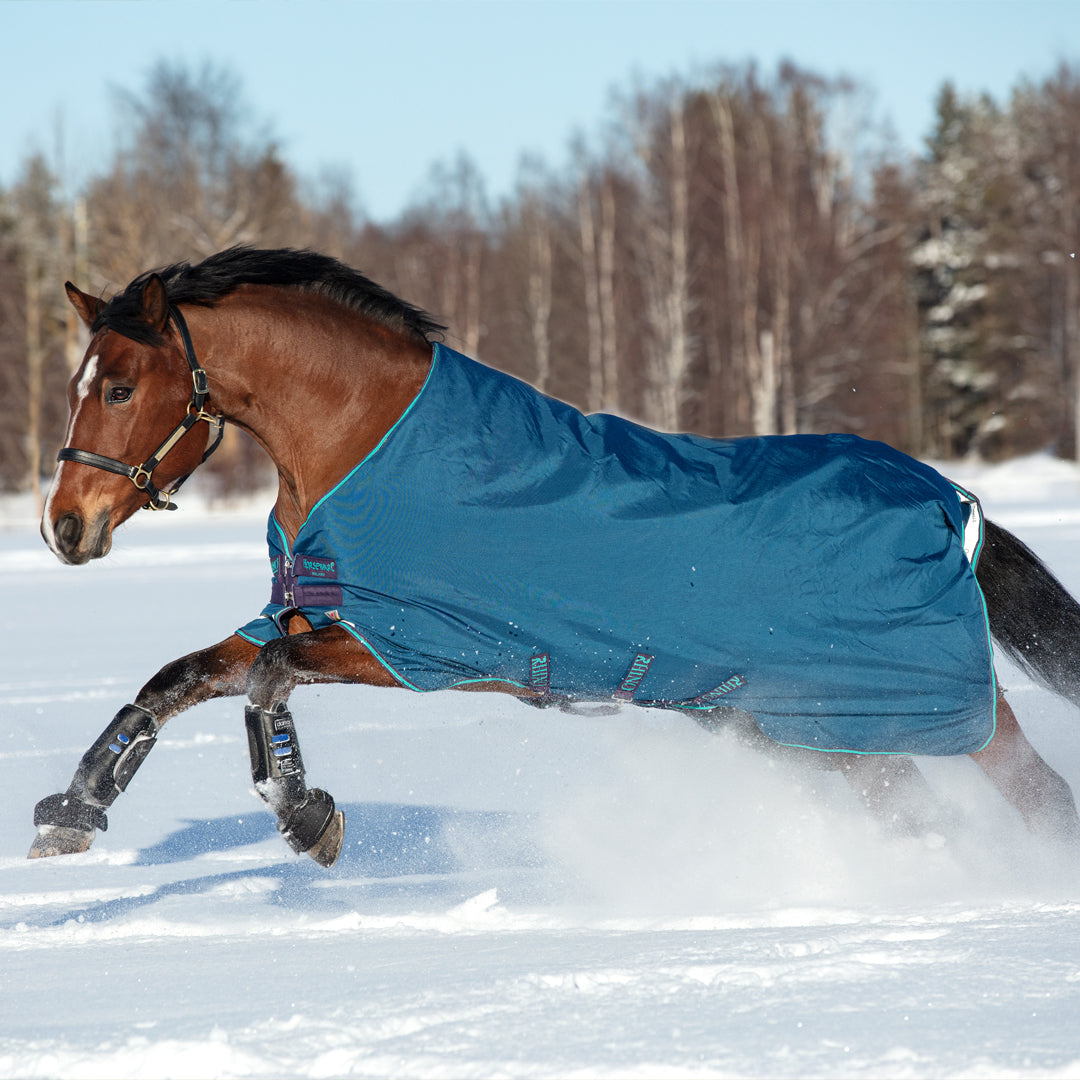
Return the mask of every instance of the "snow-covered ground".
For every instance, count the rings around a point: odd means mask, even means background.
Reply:
[[[197,497],[182,498],[178,514],[144,515],[120,532],[109,560],[65,569],[44,549],[24,503],[8,502],[0,519],[0,763],[4,796],[0,856],[0,1077],[390,1076],[395,1077],[1080,1076],[1080,867],[1037,847],[967,758],[924,762],[930,781],[962,809],[967,824],[947,842],[882,837],[836,776],[775,765],[672,714],[626,709],[616,716],[586,717],[534,710],[499,695],[430,694],[339,687],[299,689],[292,699],[311,783],[329,788],[348,815],[345,855],[331,872],[289,852],[251,788],[240,699],[205,704],[172,721],[87,855],[27,862],[33,803],[66,785],[82,752],[149,675],[173,657],[220,639],[262,606],[269,588],[262,525],[265,509],[222,517],[200,512]],[[981,494],[988,513],[1036,548],[1074,591],[1080,591],[1080,481],[1074,468],[1039,456],[992,469],[950,467],[950,476]],[[1002,673],[1024,729],[1051,763],[1080,791],[1080,720],[1075,711],[1006,668]]]

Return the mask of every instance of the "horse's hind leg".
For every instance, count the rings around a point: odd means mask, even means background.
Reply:
[[[1072,793],[1066,781],[1051,768],[1033,748],[1021,730],[1013,712],[1002,696],[998,699],[997,730],[987,747],[971,755],[1002,794],[1019,812],[1030,830],[1036,835],[1080,847],[1080,822]]]
[[[914,836],[951,831],[957,820],[958,814],[935,793],[911,759],[905,756],[826,752],[776,743],[761,732],[751,714],[726,706],[712,713],[694,717],[708,731],[728,731],[743,745],[781,761],[790,762],[798,766],[840,772],[868,811],[892,832]]]
[[[331,867],[339,857],[344,837],[344,817],[329,794],[320,788],[308,788],[293,719],[287,707],[288,696],[297,683],[336,682],[359,682],[396,686],[395,681],[347,631],[336,626],[276,639],[265,645],[250,669],[247,688],[250,703],[244,711],[255,790],[277,816],[279,830],[295,852],[309,854],[320,866]]]
[[[163,667],[140,691],[135,702],[122,708],[82,758],[67,791],[43,798],[34,809],[34,823],[38,830],[28,856],[33,858],[82,852],[90,847],[97,829],[107,829],[106,811],[127,785],[155,743],[158,732],[167,719],[199,702],[242,692],[248,669],[256,653],[255,646],[234,635],[221,643],[179,659]]]
[[[867,808],[889,831],[903,835],[916,836],[950,831],[956,823],[956,814],[939,798],[910,758],[896,755],[864,755],[847,753],[836,755],[836,764],[851,788]]]

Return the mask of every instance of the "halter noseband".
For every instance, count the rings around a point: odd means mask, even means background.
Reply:
[[[141,465],[135,466],[89,451],[65,447],[59,451],[57,460],[76,462],[128,477],[137,488],[150,496],[144,508],[155,510],[176,509],[170,500],[191,474],[182,475],[167,491],[160,491],[152,482],[152,473],[186,433],[199,421],[205,421],[216,429],[216,435],[204,453],[200,463],[205,462],[220,444],[224,431],[224,417],[204,412],[204,406],[209,395],[207,376],[197,361],[186,322],[177,307],[170,306],[170,316],[179,333],[193,381],[192,395],[184,418],[157,449]]]

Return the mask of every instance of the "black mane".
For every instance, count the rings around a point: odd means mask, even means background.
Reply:
[[[266,285],[326,296],[388,328],[428,341],[446,329],[418,307],[401,300],[381,286],[337,260],[309,250],[281,249],[258,249],[241,246],[222,251],[195,265],[184,262],[139,275],[121,292],[111,298],[94,321],[93,332],[106,328],[140,342],[157,346],[163,339],[142,318],[142,289],[155,272],[164,282],[169,303],[211,306],[243,285]]]

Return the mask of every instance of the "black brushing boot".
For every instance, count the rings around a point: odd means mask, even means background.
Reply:
[[[344,814],[336,809],[333,798],[322,789],[307,789],[303,764],[292,717],[284,703],[280,701],[274,709],[268,711],[252,704],[244,708],[253,780],[257,791],[278,817],[278,829],[295,852],[309,854],[320,866],[332,867],[339,857],[344,840]]]
[[[96,829],[106,831],[108,823],[105,811],[125,788],[155,743],[158,727],[151,713],[133,704],[125,705],[82,758],[67,792],[48,796],[34,807],[34,824],[39,830],[27,857],[33,858],[81,852],[90,848]]]

